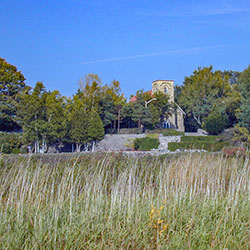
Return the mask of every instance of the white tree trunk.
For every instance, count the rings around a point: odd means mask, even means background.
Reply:
[[[92,152],[96,151],[95,150],[95,140],[93,140],[92,145]]]
[[[82,144],[78,143],[76,145],[76,150],[78,153],[81,152],[81,148]]]

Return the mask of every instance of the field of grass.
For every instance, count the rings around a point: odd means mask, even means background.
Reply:
[[[250,193],[250,164],[248,159],[236,158],[224,159],[221,155],[203,154],[188,154],[179,156],[131,158],[116,154],[88,154],[84,155],[67,156],[63,155],[25,157],[0,155],[0,249],[250,249]]]

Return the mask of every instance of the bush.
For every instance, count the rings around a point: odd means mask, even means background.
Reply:
[[[223,149],[223,156],[228,157],[233,157],[238,156],[236,157],[242,156],[246,156],[246,152],[245,148],[241,147],[227,147]]]
[[[134,149],[138,150],[147,151],[151,150],[152,149],[157,149],[160,143],[159,140],[160,139],[147,137],[145,138],[136,138],[134,141]]]
[[[228,127],[229,119],[228,121],[228,116],[225,114],[223,114],[218,111],[212,111],[205,120],[203,126],[202,124],[202,128],[206,130],[209,134],[213,135],[217,135],[223,131],[224,129]]]
[[[11,153],[14,154],[20,154],[21,152],[21,150],[17,148],[13,148],[15,149],[12,149]]]
[[[8,154],[13,152],[12,151],[15,149],[19,149],[22,145],[22,136],[20,134],[14,133],[0,133],[0,152]]]
[[[181,142],[200,142],[198,141],[207,142],[214,142],[219,139],[221,138],[218,136],[182,136],[181,138]]]
[[[170,151],[174,151],[178,149],[202,149],[211,152],[216,152],[222,150],[224,147],[229,145],[229,143],[227,142],[206,142],[199,141],[195,142],[172,142],[168,143],[168,148]]]
[[[240,128],[237,124],[234,128],[231,128],[226,130],[222,133],[220,135],[220,141],[229,142],[232,146],[241,147],[250,148],[250,134],[247,128],[241,127]]]

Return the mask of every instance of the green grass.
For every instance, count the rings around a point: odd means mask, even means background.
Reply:
[[[221,155],[201,154],[191,154],[158,158],[151,157],[139,158],[128,158],[119,154],[69,155],[58,155],[38,156],[30,157],[8,156],[2,155],[0,162],[0,249],[250,249],[250,223],[249,218],[250,204],[249,199],[250,177],[250,168],[248,160],[236,158],[225,159]]]
[[[182,136],[181,138],[181,142],[214,142],[220,139],[222,137],[218,136]]]
[[[186,133],[182,131],[178,131],[174,129],[166,129],[162,132],[163,136],[184,136],[185,134]]]
[[[159,134],[163,134],[163,136],[184,136],[185,134],[184,132],[175,130],[176,129],[153,129],[151,130],[146,130],[146,133],[149,134],[155,133]]]

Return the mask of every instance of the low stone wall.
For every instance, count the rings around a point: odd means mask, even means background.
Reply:
[[[124,146],[128,143],[129,139],[133,139],[146,137],[145,136],[145,134],[117,134],[109,135],[111,134],[106,134],[103,140],[98,143],[96,147],[96,151],[118,151],[131,150],[131,148]]]
[[[180,142],[181,138],[181,136],[164,136],[160,135],[159,138],[160,144],[158,148],[158,150],[162,151],[167,150],[168,150],[168,143],[171,142]]]
[[[100,152],[101,151],[121,151],[130,150],[132,149],[128,147],[127,148],[126,143],[127,145],[130,139],[142,138],[146,136],[146,134],[116,134],[112,135],[106,134],[103,140],[97,144],[96,151]],[[181,136],[167,136],[159,135],[159,139],[160,143],[159,148],[156,150],[163,151],[167,151],[168,149],[168,143],[171,142],[180,142],[180,140]]]

